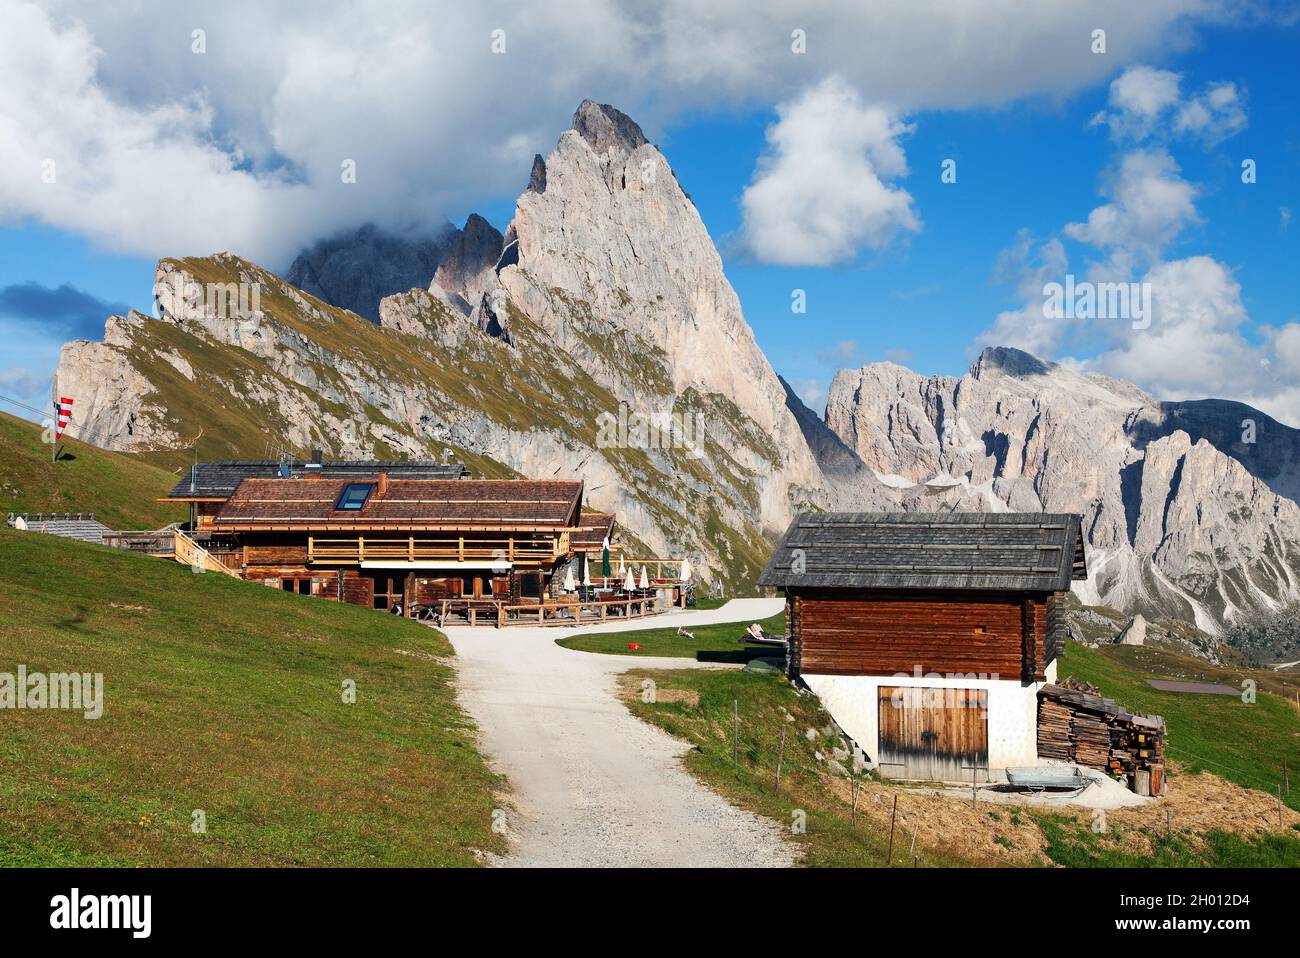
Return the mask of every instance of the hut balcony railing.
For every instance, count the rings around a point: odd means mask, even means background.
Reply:
[[[312,536],[308,537],[308,561],[315,563],[358,563],[366,561],[442,562],[501,562],[516,565],[548,564],[566,555],[569,549],[568,532],[553,536],[468,537],[461,535],[428,536],[323,538]]]

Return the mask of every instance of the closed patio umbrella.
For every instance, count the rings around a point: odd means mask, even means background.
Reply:
[[[627,592],[631,592],[635,590],[636,586],[631,569],[627,569],[626,576],[624,583],[624,588]]]
[[[682,581],[689,581],[691,577],[691,567],[688,559],[684,558],[681,563],[679,574],[679,579]]]
[[[642,567],[639,584],[640,589],[645,590],[649,589],[649,581],[647,572],[647,568],[644,564]]]
[[[591,582],[589,563],[588,559],[584,556],[583,565],[583,573],[582,586],[588,588],[592,586],[592,580]]]
[[[575,585],[572,565],[569,565],[566,569],[566,573],[563,585],[563,590],[566,592],[571,592],[575,591]]]
[[[611,575],[611,571],[609,549],[609,540],[607,536],[603,541],[602,546],[601,574],[604,579],[608,580]]]

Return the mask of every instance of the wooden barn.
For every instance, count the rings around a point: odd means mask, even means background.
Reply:
[[[1007,767],[1037,764],[1037,692],[1053,681],[1065,634],[1062,599],[1073,580],[1087,577],[1080,516],[1068,514],[852,514],[802,514],[792,523],[758,582],[783,589],[787,598],[788,671],[808,685],[886,777],[945,781],[990,780]]]
[[[406,614],[416,605],[429,607],[451,598],[459,605],[479,603],[483,609],[545,596],[551,577],[571,556],[570,536],[581,513],[583,483],[516,480],[394,478],[382,468],[339,478],[309,475],[296,478],[243,478],[206,523],[210,541],[222,542],[222,562],[247,579],[282,589]]]

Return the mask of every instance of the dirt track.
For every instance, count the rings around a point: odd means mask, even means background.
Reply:
[[[514,851],[502,864],[513,866],[789,866],[795,855],[776,824],[734,807],[690,776],[678,759],[689,746],[632,716],[616,695],[617,675],[633,667],[704,667],[692,660],[603,655],[560,648],[554,641],[570,633],[566,629],[526,627],[504,629],[455,627],[445,629],[456,650],[460,701],[480,726],[480,743],[494,767],[509,778],[514,812],[507,815]],[[756,621],[779,612],[781,600],[734,600],[719,610],[680,613],[606,626],[603,631],[734,621]]]

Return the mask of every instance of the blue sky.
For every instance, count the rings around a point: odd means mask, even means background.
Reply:
[[[1298,229],[1288,212],[1300,209],[1300,127],[1294,118],[1300,75],[1296,21],[1268,7],[1253,17],[1222,15],[1191,23],[1170,12],[1160,34],[1103,58],[1036,65],[1010,50],[1005,63],[952,63],[952,90],[931,63],[901,93],[844,54],[813,58],[776,84],[758,80],[739,62],[715,79],[725,95],[708,96],[709,77],[691,85],[650,71],[640,85],[606,63],[586,64],[545,103],[504,130],[477,130],[497,102],[490,87],[473,103],[473,84],[457,92],[464,110],[452,132],[431,132],[429,163],[408,168],[405,153],[392,160],[391,180],[417,175],[430,220],[478,211],[504,229],[533,151],[547,152],[581,92],[627,109],[662,148],[718,245],[749,322],[774,366],[818,410],[835,369],[888,358],[926,374],[961,375],[981,343],[1008,339],[1060,361],[1136,380],[1162,398],[1228,394],[1300,426],[1300,309],[1294,295]],[[242,73],[221,86],[204,58],[158,58],[157,89],[123,71],[132,25],[94,19],[73,5],[0,2],[0,17],[41,35],[53,51],[99,50],[81,83],[128,127],[155,117],[160,103],[190,103],[144,148],[131,144],[132,169],[157,162],[156,180],[183,197],[232,193],[210,229],[150,207],[148,183],[134,194],[117,179],[87,186],[80,210],[0,193],[0,394],[43,408],[61,342],[98,334],[107,311],[127,305],[148,311],[156,256],[202,254],[228,248],[282,270],[292,250],[319,234],[409,205],[396,186],[358,206],[333,208],[324,190],[309,215],[294,217],[245,199],[249,174],[260,174],[283,195],[296,197],[313,180],[312,157],[322,150],[301,118],[266,122]],[[833,262],[791,264],[763,250],[746,195],[775,166],[790,197],[790,228],[804,236],[818,225],[799,221],[801,206],[826,199],[799,178],[819,175],[769,144],[769,133],[795,121],[830,77],[837,81],[868,128],[874,110],[889,118],[891,131],[844,143],[829,129],[827,150],[868,151],[860,169],[908,211],[891,216],[864,199],[861,218],[879,217],[880,232],[856,237]],[[1153,338],[1119,333],[1116,325],[1046,331],[1033,320],[1036,260],[1060,257],[1054,272],[1131,279],[1178,277]],[[1075,228],[1106,203],[1127,158],[1150,158],[1163,171],[1138,182],[1104,237]],[[1174,76],[1174,97],[1138,131],[1113,84],[1127,74],[1144,96]],[[1179,117],[1224,84],[1231,84],[1231,110],[1189,133]],[[1087,37],[1065,19],[1025,28],[1083,49]],[[120,147],[70,123],[65,136],[89,157]],[[457,139],[469,154],[479,134],[492,160],[467,169],[455,152],[437,152]],[[1143,220],[1146,188],[1191,197]],[[174,156],[189,136],[189,148],[233,161],[221,180],[205,180],[212,155]],[[295,88],[293,76],[266,77],[278,107]],[[422,99],[405,113],[416,126],[426,110],[432,125],[441,106]],[[892,169],[876,148],[898,151],[907,173]],[[1257,161],[1257,183],[1241,183],[1241,162]],[[957,183],[941,183],[940,164],[955,159]],[[806,291],[807,314],[790,312],[794,289]],[[776,48],[787,43],[785,23],[773,27]],[[0,120],[21,107],[0,97]],[[929,28],[899,20],[903,37]],[[180,42],[189,43],[189,19],[179,18]],[[245,230],[230,226],[248,203]],[[666,63],[675,62],[673,49],[653,47]],[[142,208],[135,220],[120,207],[134,202]],[[768,204],[766,223],[786,214]]]

